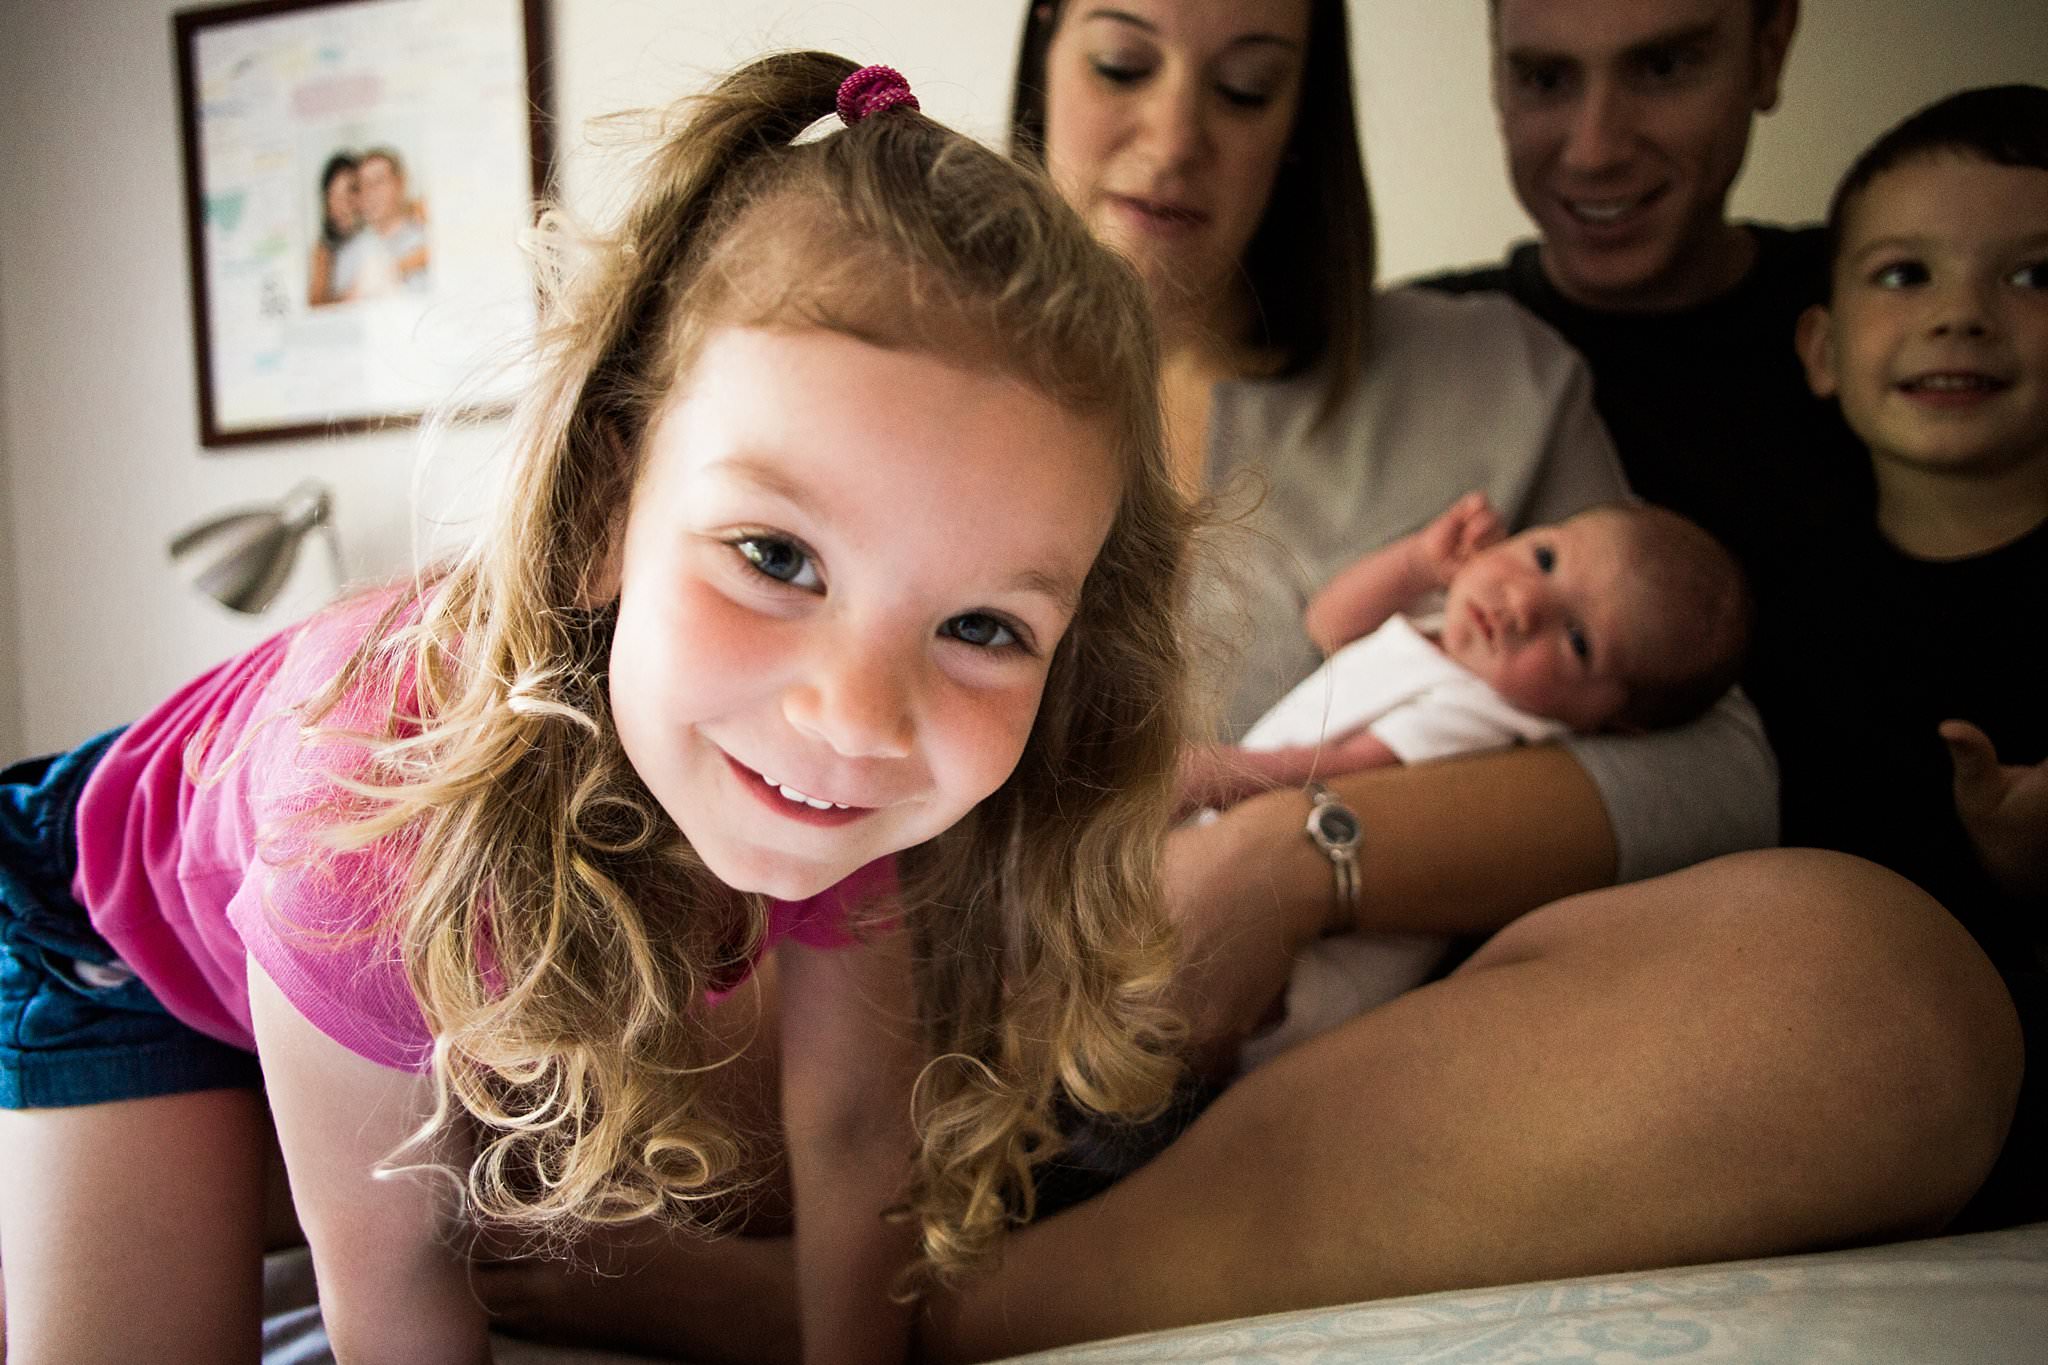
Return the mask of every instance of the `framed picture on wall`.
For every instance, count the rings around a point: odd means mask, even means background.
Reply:
[[[520,243],[550,169],[543,0],[257,0],[174,15],[201,443],[219,447],[407,422],[445,400],[488,409],[509,402],[513,382],[504,362],[533,330],[536,301]]]

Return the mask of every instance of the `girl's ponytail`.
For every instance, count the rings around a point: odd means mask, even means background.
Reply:
[[[751,199],[748,182],[760,173],[763,158],[782,151],[815,122],[834,113],[838,88],[857,67],[846,59],[820,52],[774,53],[737,70],[708,93],[683,103],[677,111],[688,121],[684,128],[668,130],[642,171],[644,184],[620,233],[618,266],[625,280],[596,282],[597,294],[608,301],[611,314],[597,332],[617,342],[626,342],[673,317],[669,304],[693,280],[704,253]],[[601,376],[612,368],[599,364],[594,375]]]

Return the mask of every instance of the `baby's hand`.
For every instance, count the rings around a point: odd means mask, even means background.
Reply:
[[[1226,744],[1198,744],[1183,750],[1179,767],[1177,818],[1183,819],[1202,809],[1223,810],[1254,794],[1284,785],[1300,785],[1313,765],[1313,752],[1309,750],[1264,753]]]
[[[1502,540],[1506,530],[1483,491],[1475,490],[1462,496],[1421,532],[1417,542],[1420,553],[1440,584],[1445,584],[1476,553]]]
[[[2021,899],[2048,900],[2048,761],[2032,766],[2000,764],[1992,742],[1978,727],[1958,719],[1942,722],[1938,730],[1950,752],[1954,774],[1954,796],[1957,812],[1983,867],[2005,892]]]

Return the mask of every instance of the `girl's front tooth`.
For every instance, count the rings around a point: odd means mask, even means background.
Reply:
[[[792,802],[805,804],[813,808],[822,810],[835,808],[835,802],[813,797],[794,788],[775,781],[764,776],[763,780],[777,789],[784,798]],[[847,807],[837,806],[842,809]]]

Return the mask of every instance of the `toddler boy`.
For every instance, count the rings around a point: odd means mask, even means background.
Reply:
[[[1944,903],[1998,963],[2021,1014],[2030,1059],[2020,1109],[1999,1166],[1961,1225],[1984,1226],[2048,1216],[2043,1104],[2048,1035],[2041,965],[2048,892],[2048,657],[2042,624],[2048,593],[2048,88],[2019,85],[1965,91],[1922,110],[1880,138],[1848,171],[1830,207],[1830,300],[1802,317],[1797,343],[1815,393],[1838,399],[1843,416],[1868,449],[1879,490],[1876,519],[1785,601],[1764,604],[1749,685],[1781,760],[1785,840],[1853,851],[1905,874]]]

